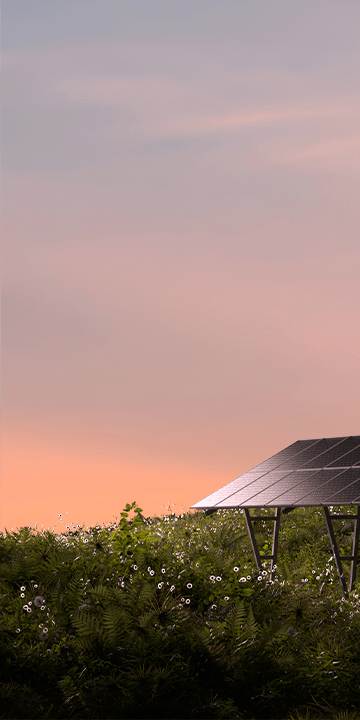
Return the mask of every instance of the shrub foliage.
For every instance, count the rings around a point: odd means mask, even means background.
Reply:
[[[266,568],[260,574],[255,566],[241,510],[223,510],[207,518],[200,512],[144,518],[135,501],[122,511],[119,523],[71,531],[58,535],[25,527],[13,533],[0,534],[0,617],[2,642],[0,648],[0,720],[10,719],[121,718],[271,718],[275,719],[328,718],[355,719],[360,702],[360,600],[356,590],[344,601],[337,578],[322,514],[319,508],[299,509],[283,518],[279,544],[279,565],[272,581]],[[342,554],[349,555],[352,527],[339,519],[337,529]],[[259,522],[256,531],[262,555],[270,554],[269,523]]]

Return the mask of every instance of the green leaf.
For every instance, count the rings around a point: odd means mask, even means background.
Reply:
[[[246,619],[246,614],[244,601],[242,600],[236,604],[232,614],[229,619],[228,623],[232,628],[232,630],[236,636],[239,636],[242,628]]]
[[[148,605],[149,605],[152,599],[156,592],[156,590],[154,586],[148,582],[145,582],[141,588],[139,598],[139,603],[140,607],[144,608]]]
[[[112,605],[111,605],[105,609],[103,615],[102,622],[104,630],[104,638],[108,644],[114,645],[119,641],[130,627],[131,623],[131,615],[125,610]]]
[[[77,631],[80,638],[90,638],[95,637],[100,627],[98,619],[92,615],[80,613],[77,613],[75,617],[72,618],[72,624]]]

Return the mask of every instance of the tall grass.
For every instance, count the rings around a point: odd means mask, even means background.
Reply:
[[[1,643],[0,720],[87,718],[227,718],[288,719],[337,718],[355,720],[360,703],[360,598],[355,590],[346,601],[339,586],[322,513],[318,508],[299,509],[282,518],[279,546],[279,561],[275,578],[270,582],[268,571],[257,572],[241,510],[223,510],[206,518],[202,512],[144,518],[135,502],[126,506],[119,523],[73,530],[60,535],[28,528],[0,535],[0,603]],[[349,555],[352,527],[339,519],[337,529],[342,554]],[[269,523],[262,522],[255,527],[262,554],[269,554]]]

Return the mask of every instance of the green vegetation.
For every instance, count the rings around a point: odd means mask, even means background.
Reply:
[[[201,512],[144,519],[135,502],[127,505],[118,524],[73,530],[60,535],[28,528],[0,535],[0,615],[1,633],[0,719],[5,720],[150,718],[240,718],[309,720],[315,718],[355,720],[360,703],[360,598],[355,590],[346,601],[340,589],[321,508],[298,509],[282,518],[276,576],[271,582],[268,573],[256,571],[242,511],[226,509],[207,517]],[[352,525],[338,519],[336,527],[342,554],[350,554]],[[272,523],[257,522],[256,531],[260,550],[267,555]]]

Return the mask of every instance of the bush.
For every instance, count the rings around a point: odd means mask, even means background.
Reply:
[[[13,718],[63,719],[68,718],[256,718],[334,717],[341,711],[354,720],[360,701],[360,602],[356,591],[345,601],[334,570],[322,514],[318,508],[299,509],[284,517],[279,542],[279,566],[272,582],[266,569],[261,574],[256,570],[241,510],[223,510],[206,518],[201,512],[144,519],[135,502],[126,506],[118,525],[100,526],[56,536],[48,532],[32,532],[27,528],[0,536],[0,620],[3,641],[1,647],[0,719]],[[263,522],[256,529],[260,550],[268,554],[270,524]],[[346,525],[338,520],[344,548],[349,541]]]

